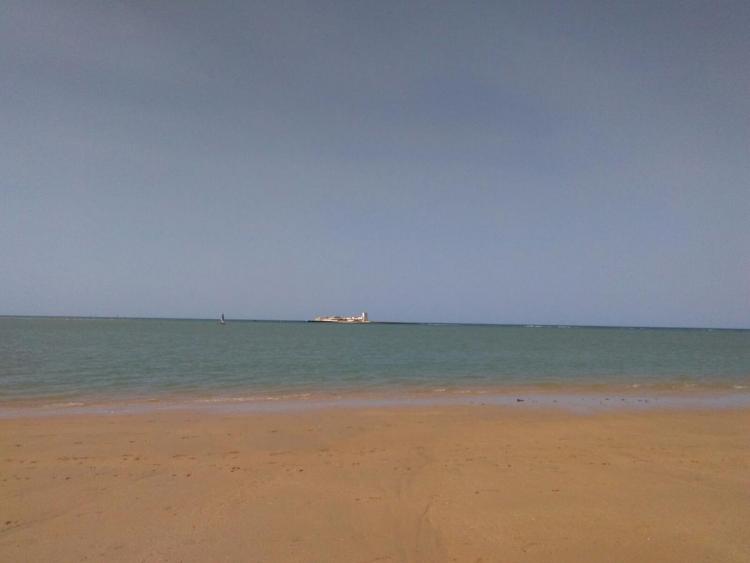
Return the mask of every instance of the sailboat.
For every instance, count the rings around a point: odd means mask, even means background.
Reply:
[[[225,325],[226,323],[224,314],[222,313],[219,320],[219,324],[221,325]]]

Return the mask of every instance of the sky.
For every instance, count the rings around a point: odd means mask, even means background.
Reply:
[[[5,0],[0,7],[0,314],[198,317],[305,319],[318,315],[368,312],[372,320],[400,321],[750,327],[750,2],[707,2],[436,2],[30,1]]]

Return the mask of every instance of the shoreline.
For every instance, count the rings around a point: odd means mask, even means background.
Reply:
[[[432,388],[416,387],[369,389],[310,390],[266,392],[253,391],[218,394],[194,393],[178,393],[123,397],[102,396],[29,398],[0,401],[0,419],[74,415],[110,415],[184,411],[223,414],[320,411],[329,409],[416,408],[463,406],[488,406],[522,408],[547,408],[577,412],[621,410],[689,409],[696,410],[750,408],[750,389],[745,385],[720,386],[680,385],[589,385],[555,385],[524,385],[464,388]]]

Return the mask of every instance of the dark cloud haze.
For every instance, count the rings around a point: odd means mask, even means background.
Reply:
[[[750,3],[744,2],[185,2],[2,2],[0,19],[0,314],[61,314],[206,317],[291,318],[366,310],[377,320],[750,327]]]

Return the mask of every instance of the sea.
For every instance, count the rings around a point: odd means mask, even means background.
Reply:
[[[702,391],[744,394],[750,385],[750,330],[595,327],[377,323],[348,325],[286,321],[229,321],[223,325],[214,320],[91,318],[0,317],[0,410],[27,407],[78,407],[91,404],[186,401],[199,403],[285,400],[348,396],[396,396],[400,394],[476,394],[534,388],[548,391],[578,389],[620,389]]]

